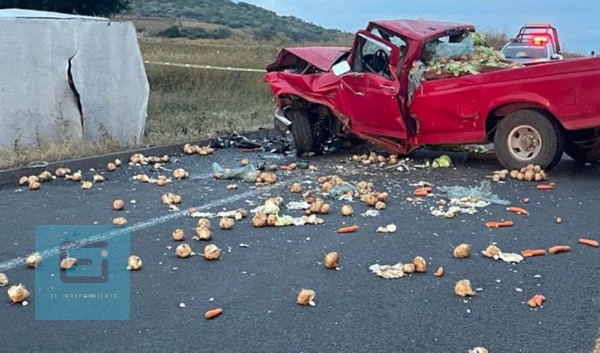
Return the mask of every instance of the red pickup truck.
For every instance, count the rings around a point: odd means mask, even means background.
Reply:
[[[275,62],[268,66],[265,80],[269,85],[276,100],[275,128],[283,132],[291,130],[299,156],[309,151],[319,152],[324,142],[335,136],[356,136],[399,154],[407,154],[424,145],[451,145],[493,142],[497,158],[504,167],[511,169],[535,163],[549,170],[559,162],[564,152],[579,162],[600,160],[600,58],[586,58],[529,64],[502,69],[425,81],[419,79],[418,88],[414,89],[413,64],[429,60],[427,49],[433,43],[459,43],[474,34],[475,27],[471,25],[420,20],[383,20],[370,22],[365,29],[357,32],[352,48],[322,47],[287,48],[281,50]]]

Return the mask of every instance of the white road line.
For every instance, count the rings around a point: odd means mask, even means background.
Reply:
[[[117,236],[138,231],[184,217],[189,215],[189,211],[185,210],[171,213],[163,216],[151,219],[147,221],[137,223],[127,228],[118,229],[110,232],[99,234],[83,239],[82,242],[95,242],[108,240]],[[241,194],[232,196],[193,208],[199,211],[207,210],[251,197],[277,187],[301,180],[301,178],[295,178],[284,182],[263,188],[245,192]],[[25,257],[19,257],[0,263],[0,272],[9,270],[25,264]],[[60,251],[58,246],[53,248],[39,251],[43,258],[47,258],[59,255]]]
[[[179,67],[204,69],[213,70],[233,71],[242,72],[256,72],[265,73],[267,70],[259,69],[246,68],[228,67],[223,67],[208,65],[183,64],[179,63],[161,62],[153,61],[143,61],[147,64],[159,65]]]

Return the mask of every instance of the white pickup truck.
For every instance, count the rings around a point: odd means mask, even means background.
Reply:
[[[543,62],[563,59],[562,52],[556,28],[549,24],[527,24],[521,28],[517,36],[504,46],[501,51],[506,59],[513,61],[524,63],[537,62]]]

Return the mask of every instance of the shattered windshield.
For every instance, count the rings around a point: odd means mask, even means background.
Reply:
[[[443,58],[460,58],[460,57],[472,54],[474,50],[474,39],[469,31],[460,31],[462,32],[455,33],[440,37],[426,43],[420,59],[424,62],[438,61]]]

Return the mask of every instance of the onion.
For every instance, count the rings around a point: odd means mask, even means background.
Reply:
[[[107,170],[111,172],[115,171],[117,168],[116,164],[112,162],[109,162],[106,167]]]
[[[128,222],[127,221],[124,217],[117,217],[112,220],[113,225],[118,226],[123,226],[127,225]]]
[[[38,253],[37,252],[30,255],[26,258],[26,263],[28,267],[31,267],[36,268],[43,260],[42,256]]]
[[[194,238],[194,239],[199,240],[207,241],[212,239],[212,233],[210,229],[208,228],[203,227],[200,227],[196,228],[196,234]]]
[[[206,260],[215,260],[219,259],[221,252],[221,251],[217,246],[213,244],[208,244],[204,249],[204,256]]]
[[[501,250],[495,245],[489,245],[484,252],[483,250],[482,253],[485,257],[492,258],[500,254]]]
[[[102,182],[104,181],[104,177],[102,175],[96,174],[93,177],[93,181],[96,182]]]
[[[330,269],[334,269],[339,267],[339,263],[340,259],[339,254],[336,252],[331,252],[327,254],[326,253],[324,260],[324,264],[326,268]]]
[[[342,215],[347,217],[352,216],[353,212],[353,208],[349,205],[344,205],[343,207],[342,205],[341,211]]]
[[[402,269],[403,272],[406,273],[414,273],[416,270],[416,265],[413,263],[405,263],[407,264],[403,264]]]
[[[81,172],[74,172],[70,177],[67,178],[70,179],[74,181],[81,181],[83,178],[83,176]]]
[[[418,256],[414,258],[413,263],[415,266],[416,273],[417,272],[423,273],[426,272],[427,265],[426,261],[423,257],[419,256]]]
[[[211,229],[211,224],[209,219],[205,218],[200,218],[197,224],[197,227],[208,228],[206,229]]]
[[[19,285],[10,287],[7,292],[9,298],[13,304],[23,302],[30,297],[30,293],[25,287],[25,286],[20,283]]]
[[[189,177],[189,173],[182,168],[177,168],[179,169],[174,170],[173,174],[174,178],[179,180],[188,178]]]
[[[378,201],[375,205],[375,208],[378,210],[382,210],[386,208],[386,204],[383,202],[382,201]]]
[[[113,210],[117,211],[121,210],[125,207],[125,203],[124,201],[120,199],[117,199],[113,201],[112,206]]]
[[[177,229],[172,232],[172,236],[173,240],[178,241],[183,241],[185,238],[185,232],[181,229]]]
[[[301,193],[302,191],[302,187],[300,183],[294,183],[291,187],[290,191],[293,193]]]
[[[26,176],[24,176],[19,179],[19,185],[24,185],[29,184],[29,178]]]
[[[456,258],[467,258],[470,256],[471,248],[468,244],[461,244],[455,248],[453,252],[453,256]]]
[[[44,181],[50,181],[52,178],[52,174],[48,171],[47,170],[43,172],[38,176],[39,180]]]
[[[0,287],[3,287],[9,284],[9,280],[6,274],[2,273],[0,273]]]
[[[314,290],[308,289],[302,289],[299,293],[297,299],[297,304],[302,305],[309,305],[313,306],[315,305],[314,300],[316,296],[316,292]]]
[[[190,256],[192,252],[192,251],[191,247],[187,244],[184,243],[184,244],[179,245],[176,249],[176,256],[180,258],[186,258]]]
[[[83,183],[82,181],[81,187],[82,189],[87,190],[91,189],[93,185],[91,181],[84,181]]]
[[[378,201],[386,203],[389,201],[389,196],[387,192],[383,192],[378,194],[377,193],[377,197],[376,195]]]
[[[128,260],[128,267],[127,269],[134,271],[140,270],[142,266],[142,262],[141,258],[135,255],[131,255]]]
[[[455,294],[462,297],[471,296],[475,295],[470,282],[470,281],[466,279],[465,279],[458,281],[455,286]]]
[[[363,196],[362,201],[366,203],[368,205],[372,207],[376,205],[378,201],[376,196],[375,196],[371,194],[368,194]]]
[[[76,258],[70,258],[70,257],[61,260],[60,265],[61,269],[66,270],[71,268],[76,265],[77,265],[78,261]]]
[[[40,183],[36,181],[37,182],[30,183],[29,185],[29,189],[32,190],[36,190],[40,189],[41,185]]]
[[[226,217],[224,217],[220,219],[219,224],[220,228],[224,230],[229,230],[233,227],[234,223],[234,220],[230,218]]]
[[[55,175],[58,177],[64,177],[72,172],[71,171],[71,170],[67,168],[58,168],[57,170],[56,168]]]
[[[260,213],[256,213],[252,220],[252,223],[254,227],[264,227],[267,223],[267,217],[265,214],[258,212]]]
[[[270,214],[268,215],[267,216],[266,225],[269,226],[275,226],[275,225],[277,221],[277,216],[274,214]]]

